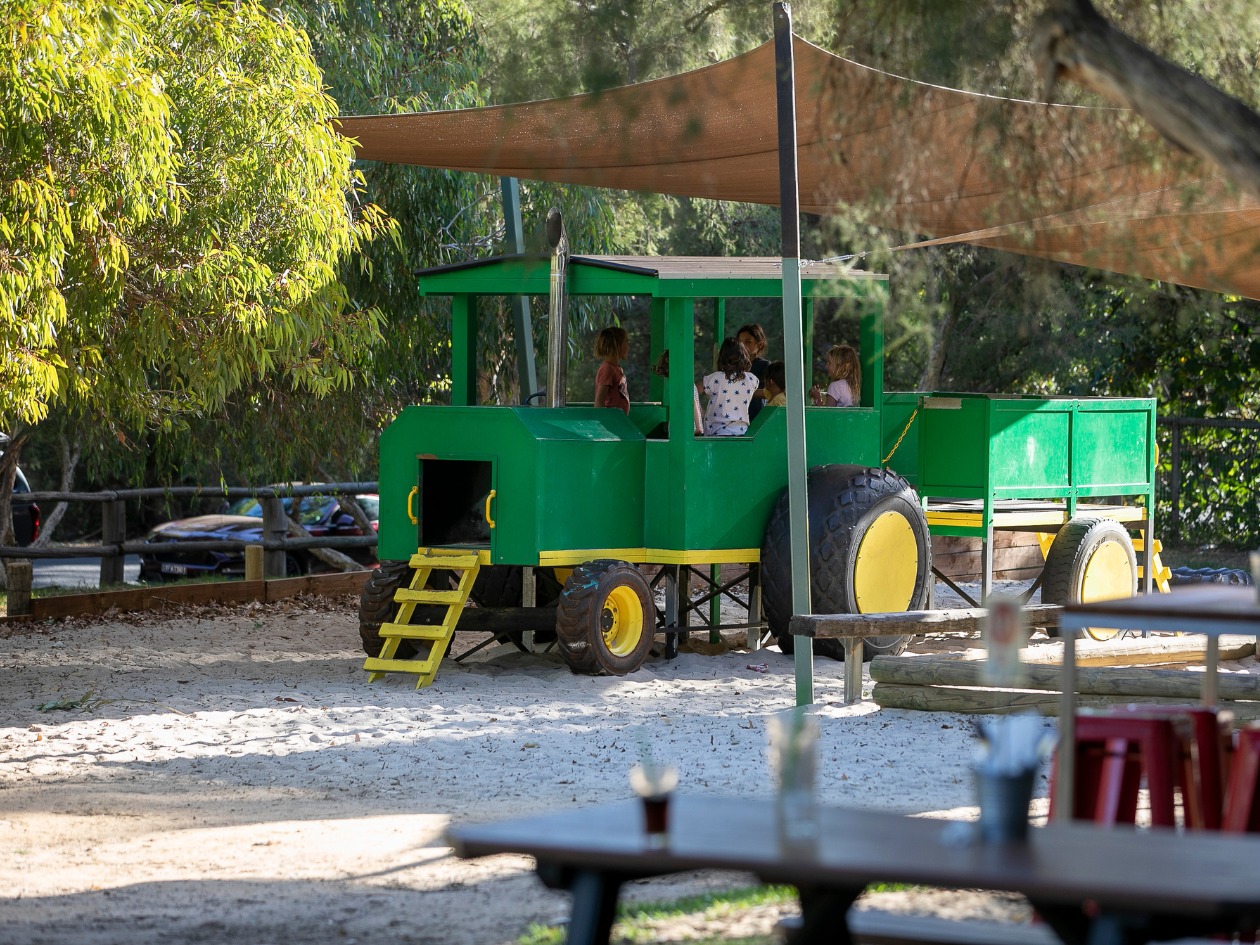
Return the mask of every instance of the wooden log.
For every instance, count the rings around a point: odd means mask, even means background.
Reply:
[[[934,686],[908,686],[878,682],[872,689],[872,700],[882,708],[943,712],[1002,714],[1035,710],[1048,717],[1057,717],[1059,698],[1057,694],[1033,691]],[[1135,704],[1142,705],[1186,704],[1186,699],[1154,696],[1136,697],[1086,694],[1077,699],[1078,706],[1085,707]],[[1260,702],[1246,701],[1231,701],[1227,707],[1234,713],[1235,722],[1260,720]]]
[[[1206,637],[1196,634],[1122,638],[1107,641],[1077,640],[1075,648],[1076,666],[1105,666],[1200,662],[1206,657]],[[1027,664],[1062,664],[1064,644],[1060,641],[1049,641],[1031,645],[1021,650],[1021,660]],[[1242,659],[1255,653],[1255,637],[1226,635],[1219,638],[1219,655],[1222,660]],[[957,654],[939,654],[934,658],[960,660],[982,660],[986,658],[984,649],[972,648]]]
[[[1076,674],[1076,691],[1080,694],[1135,696],[1158,696],[1193,701],[1200,697],[1204,673],[1191,671],[1109,667],[1079,669]],[[984,664],[977,661],[966,661],[878,656],[870,662],[871,680],[901,685],[985,687]],[[1260,700],[1260,675],[1217,674],[1218,696],[1222,699]],[[1059,693],[1061,689],[1061,668],[1057,666],[1031,665],[1026,667],[1020,688]]]
[[[8,587],[7,594],[7,614],[11,616],[29,615],[31,613],[33,572],[33,566],[30,560],[16,559],[8,561],[6,569]]]
[[[790,619],[789,630],[792,634],[820,638],[848,638],[887,635],[911,635],[935,632],[976,633],[980,631],[988,613],[986,608],[959,608],[957,609],[910,611],[897,613],[816,615],[797,615]],[[1052,626],[1057,627],[1062,606],[1047,604],[1027,605],[1024,610],[1030,625],[1043,627]]]

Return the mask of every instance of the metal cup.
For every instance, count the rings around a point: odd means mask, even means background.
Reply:
[[[780,836],[789,846],[813,843],[817,832],[815,789],[819,728],[817,719],[798,708],[770,716],[767,721],[769,762],[776,786],[776,815]]]
[[[1018,843],[1027,840],[1030,807],[1036,768],[1013,774],[977,768],[974,772],[979,810],[978,835],[985,843]]]

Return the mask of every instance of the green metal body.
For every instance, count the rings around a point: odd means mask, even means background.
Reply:
[[[466,543],[486,549],[492,564],[539,565],[615,553],[626,560],[671,563],[753,560],[771,510],[786,483],[787,410],[766,407],[742,437],[695,437],[692,428],[692,378],[688,369],[651,381],[651,403],[634,403],[630,414],[578,405],[560,408],[475,406],[477,297],[546,295],[549,270],[547,258],[508,257],[420,274],[422,294],[452,297],[453,405],[411,406],[381,434],[379,557],[404,560],[422,546]],[[878,466],[920,408],[889,465],[914,482],[921,495],[983,500],[982,529],[932,529],[946,534],[986,534],[996,501],[1007,498],[1077,498],[1121,495],[1153,497],[1154,402],[1149,400],[1056,399],[947,394],[884,394],[882,315],[887,281],[861,272],[840,279],[802,272],[804,335],[809,339],[814,299],[841,298],[859,315],[863,374],[862,407],[805,409],[807,464],[844,463]],[[692,365],[696,333],[695,299],[715,298],[713,329],[721,338],[726,298],[780,298],[782,279],[772,266],[742,267],[723,260],[626,265],[573,256],[568,294],[651,298],[651,357],[670,349],[672,365]]]

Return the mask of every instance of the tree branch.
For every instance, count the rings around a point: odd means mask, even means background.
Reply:
[[[1057,80],[1071,81],[1143,116],[1168,142],[1220,168],[1231,181],[1260,199],[1260,115],[1201,78],[1154,54],[1115,28],[1086,0],[1049,0],[1046,10],[1039,19],[1033,41],[1034,54],[1043,71],[1047,99]]]

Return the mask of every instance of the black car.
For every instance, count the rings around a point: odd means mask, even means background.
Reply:
[[[16,541],[19,546],[28,546],[38,537],[41,521],[41,513],[39,507],[35,502],[21,499],[21,495],[32,491],[20,467],[16,473],[11,503],[13,524]]]
[[[245,498],[233,503],[225,512],[176,520],[159,525],[148,534],[146,541],[169,543],[170,548],[141,554],[140,580],[152,582],[209,575],[244,577],[244,552],[183,550],[180,541],[235,540],[260,544],[263,534],[262,503],[256,498]],[[336,498],[327,495],[297,498],[285,497],[282,502],[287,514],[298,503],[295,517],[311,535],[338,537],[360,536],[364,534],[351,516],[339,507]],[[286,553],[286,575],[299,576],[315,570],[320,563],[308,550],[294,550]],[[379,514],[379,497],[372,494],[354,496],[376,530]],[[338,549],[366,565],[375,562],[374,548]]]

